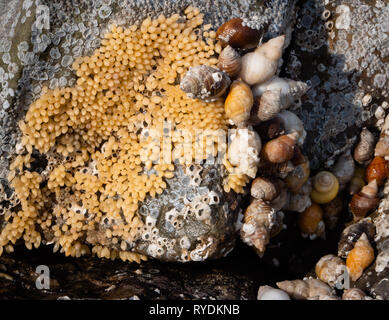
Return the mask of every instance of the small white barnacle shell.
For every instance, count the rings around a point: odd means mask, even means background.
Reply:
[[[146,219],[145,223],[147,227],[151,228],[155,226],[157,219],[155,217],[147,216]]]
[[[204,65],[199,66],[191,67],[181,80],[180,85],[181,90],[187,93],[188,97],[195,99],[200,99],[208,102],[213,101],[222,96],[227,90],[231,82],[231,81],[227,74],[220,70]]]
[[[252,85],[265,82],[275,75],[278,66],[278,62],[281,57],[284,43],[285,39],[285,34],[272,39],[258,47],[255,51],[245,54],[242,58],[242,64],[241,69],[240,76],[247,84]]]
[[[274,288],[270,286],[264,285],[266,286],[260,286],[258,292],[257,296],[257,300],[290,300],[290,298],[288,294],[284,291],[283,290]]]
[[[199,203],[195,205],[194,210],[196,219],[202,221],[209,219],[211,216],[211,210],[208,204],[204,203]]]
[[[180,246],[184,249],[189,249],[191,245],[191,243],[188,237],[187,236],[183,236],[179,241]]]
[[[147,251],[150,256],[154,257],[158,257],[164,254],[164,249],[160,246],[156,244],[153,243],[149,245]]]
[[[237,129],[235,133],[231,137],[231,142],[228,148],[228,159],[230,163],[234,166],[238,167],[241,173],[245,174],[252,178],[255,178],[257,172],[259,161],[259,154],[261,150],[262,146],[261,140],[258,134],[252,129],[243,128],[241,129]]]
[[[209,205],[218,204],[220,201],[219,195],[214,191],[210,191],[212,192],[209,192],[208,197],[209,197],[209,201],[208,203]]]

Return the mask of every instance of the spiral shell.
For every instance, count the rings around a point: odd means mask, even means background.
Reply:
[[[355,244],[361,236],[362,234],[366,234],[369,239],[373,241],[376,231],[376,226],[372,223],[370,218],[365,218],[345,228],[342,232],[338,245],[338,256],[343,257],[341,258],[346,258],[349,252],[353,249]]]
[[[245,174],[252,178],[255,178],[257,172],[259,160],[259,154],[261,150],[262,145],[261,140],[259,136],[255,131],[247,129],[237,129],[236,132],[232,135],[230,144],[228,147],[228,159],[230,163],[234,166],[238,167],[241,173]]]
[[[263,36],[264,30],[260,29],[261,30],[251,28],[247,26],[245,26],[243,20],[240,18],[234,18],[221,25],[218,29],[216,33],[216,38],[221,41],[223,45],[230,45],[231,47],[245,49],[250,49],[255,48],[258,44],[262,36]]]
[[[292,112],[287,110],[284,110],[277,114],[276,119],[279,119],[282,123],[286,134],[295,133],[297,133],[297,143],[300,147],[301,146],[303,145],[307,134],[304,128],[303,122],[301,120],[296,114]]]
[[[242,240],[249,245],[254,247],[258,255],[262,257],[271,237],[275,236],[282,228],[282,224],[283,214],[280,212],[276,212],[276,210],[262,200],[255,199],[247,208],[244,214],[244,218],[240,233]]]
[[[270,120],[274,118],[281,110],[280,94],[280,90],[268,90],[263,93],[260,97],[256,97],[254,101],[253,112],[252,111],[253,116],[253,120],[257,123]]]
[[[381,187],[389,174],[389,165],[387,161],[384,158],[380,157],[374,157],[374,158],[371,163],[370,163],[366,169],[365,174],[366,182],[367,180],[368,183],[375,179],[379,187],[380,185]]]
[[[227,90],[231,82],[227,74],[217,69],[204,65],[199,66],[191,67],[182,79],[180,83],[180,88],[185,92],[186,92],[189,98],[200,99],[208,102],[213,101],[222,96]]]
[[[282,163],[288,161],[293,158],[295,145],[296,145],[297,135],[296,133],[291,133],[293,134],[283,135],[266,143],[263,149],[263,153],[265,157],[265,159],[272,163]]]
[[[338,180],[335,175],[328,171],[321,171],[314,177],[313,184],[313,189],[311,195],[312,200],[317,203],[322,204],[327,203],[334,199],[338,193],[339,189],[339,184]]]
[[[387,160],[389,160],[389,115],[387,115],[383,126],[379,140],[376,145],[375,148],[375,154],[373,155],[385,158]]]
[[[285,129],[282,120],[281,120],[276,117],[269,121],[263,122],[262,121],[261,125],[256,128],[257,131],[263,139],[268,140],[274,139],[280,136],[281,135],[285,134]],[[255,106],[255,100],[252,109],[250,119],[250,123],[254,125],[258,124],[260,123],[252,119],[254,118],[253,114]]]
[[[227,47],[223,49],[219,56],[218,61],[218,65],[217,65],[219,69],[227,73],[229,77],[233,78],[237,76],[240,72],[241,68],[241,61],[242,59],[239,53],[234,49],[230,46],[227,46]]]
[[[364,128],[363,128],[360,134],[359,142],[357,144],[354,150],[354,157],[355,161],[362,165],[366,164],[368,162],[372,159],[374,152],[375,144],[375,140],[374,136],[368,129]]]
[[[350,251],[347,257],[346,263],[351,279],[355,282],[362,274],[364,269],[368,267],[374,260],[375,256],[374,255],[374,250],[371,245],[365,233],[364,232],[355,244],[354,248]]]
[[[296,166],[295,166],[294,170],[290,173],[288,175],[285,179],[286,184],[289,189],[294,193],[297,193],[300,189],[305,183],[308,179],[310,174],[309,160],[305,159],[305,162],[302,163]]]
[[[343,207],[343,203],[341,198],[339,195],[329,202],[323,205],[323,212],[324,216],[323,216],[325,223],[326,227],[330,230],[334,230],[337,226],[342,212]]]
[[[238,80],[234,80],[232,84],[228,95],[225,101],[225,112],[227,117],[235,124],[239,124],[243,123],[249,119],[250,115],[251,108],[253,104],[253,98],[252,93],[250,87],[243,82]]]
[[[263,286],[259,287],[258,293],[257,296],[257,300],[290,300],[290,298],[287,293],[279,289],[274,288],[266,285],[267,286]]]
[[[331,254],[329,254],[322,257],[317,263],[315,267],[315,272],[319,279],[328,284],[332,287],[334,287],[338,281],[343,275],[346,267],[345,262],[341,258]]]
[[[323,211],[321,207],[314,203],[304,211],[305,212],[300,213],[298,220],[298,226],[303,237],[308,237],[308,235],[311,239],[315,239],[318,235],[321,238],[325,239],[325,225],[323,219]]]
[[[274,38],[263,44],[254,51],[246,54],[242,58],[242,65],[241,69],[240,76],[247,84],[252,85],[262,83],[270,79],[276,73],[278,65],[278,61],[282,55],[282,51],[285,39],[284,35]]]
[[[356,167],[355,169],[354,176],[349,183],[348,188],[349,194],[352,195],[353,195],[359,192],[365,184],[364,175],[365,177],[365,171],[364,169],[360,167]]]
[[[306,83],[285,78],[274,76],[269,80],[263,83],[258,84],[253,86],[252,90],[254,97],[260,97],[265,91],[269,91],[280,90],[280,105],[281,109],[286,109],[288,108],[305,94],[309,88],[309,87]]]
[[[282,209],[286,211],[304,212],[306,209],[312,205],[312,202],[310,198],[309,194],[305,194],[295,193],[288,192],[289,196],[288,198],[288,202],[286,203]]]
[[[278,282],[276,283],[279,288],[287,293],[291,298],[299,300],[303,300],[319,296],[332,296],[332,289],[326,284],[320,280],[311,278],[301,280],[295,280]]]
[[[389,134],[383,133],[382,133],[375,147],[375,150],[374,155],[377,156],[385,158],[388,160],[387,157],[389,157]]]
[[[372,211],[378,207],[379,201],[378,196],[377,198],[378,192],[378,186],[376,180],[373,180],[361,189],[361,191],[353,196],[349,206],[355,220],[359,220],[365,217],[367,213]]]
[[[350,289],[345,289],[342,296],[342,300],[364,300],[368,297],[367,296],[361,289],[356,288],[352,288]]]
[[[280,188],[279,184],[268,179],[263,177],[257,177],[252,183],[250,193],[251,191],[251,196],[257,199],[261,199],[265,201],[271,201],[275,199],[279,194],[280,192]]]
[[[351,151],[347,151],[339,157],[332,171],[332,172],[338,179],[340,185],[340,189],[343,189],[349,181],[353,178],[355,169],[355,164],[350,152]]]

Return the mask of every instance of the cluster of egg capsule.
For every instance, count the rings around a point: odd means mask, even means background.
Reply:
[[[186,142],[173,135],[167,152],[171,154],[165,163],[160,161],[161,151],[160,140],[153,141],[152,130],[162,136],[165,128],[169,123],[172,133],[184,129],[194,136],[197,129],[223,130],[227,128],[227,120],[224,115],[224,107],[221,101],[208,102],[190,100],[177,84],[177,79],[192,66],[201,65],[216,66],[218,60],[212,57],[223,49],[215,39],[216,35],[211,25],[203,25],[203,16],[197,8],[187,7],[184,17],[177,14],[167,17],[161,15],[155,19],[146,18],[141,24],[124,28],[113,25],[101,42],[101,46],[90,56],[76,58],[73,67],[77,77],[76,86],[51,90],[43,88],[40,98],[31,104],[25,118],[20,123],[24,153],[15,159],[10,168],[9,181],[21,203],[21,211],[7,213],[5,226],[0,233],[0,249],[12,250],[12,245],[20,238],[24,238],[27,247],[38,246],[42,240],[48,243],[54,243],[54,251],[59,250],[67,255],[78,256],[92,252],[100,257],[121,259],[140,262],[144,256],[131,251],[135,241],[141,237],[144,223],[137,213],[138,204],[148,196],[155,197],[167,187],[166,180],[174,176],[175,162],[183,163],[191,161],[182,147]],[[48,157],[50,165],[41,173],[31,171],[29,165],[34,159],[33,152],[38,152]],[[207,152],[200,153],[194,141],[192,148],[197,150],[202,158],[207,158]]]

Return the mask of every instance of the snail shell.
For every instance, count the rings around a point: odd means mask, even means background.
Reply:
[[[260,286],[258,291],[257,300],[290,300],[290,298],[287,293],[279,289],[277,289],[266,285],[264,286]]]
[[[267,141],[273,139],[274,139],[281,135],[285,134],[285,131],[284,126],[282,121],[276,117],[269,121],[263,122],[256,129],[260,136]],[[259,124],[259,122],[253,121],[252,121],[255,116],[253,116],[253,112],[255,107],[255,100],[252,109],[250,119],[250,123],[254,124]]]
[[[251,196],[257,199],[261,199],[265,201],[271,201],[273,200],[279,195],[280,191],[280,187],[278,183],[276,182],[274,183],[270,180],[266,178],[262,177],[257,177],[252,183],[250,193],[251,191]]]
[[[241,69],[240,76],[247,84],[252,85],[262,83],[270,79],[277,72],[278,62],[282,54],[282,51],[285,39],[285,35],[283,35],[278,37],[274,38],[263,44],[254,51],[246,54],[242,58],[242,65]]]
[[[263,93],[260,97],[256,97],[253,109],[253,119],[256,123],[273,119],[281,110],[280,95],[280,90],[268,90]]]
[[[312,200],[317,203],[322,204],[327,203],[334,199],[338,193],[339,189],[339,183],[337,177],[329,171],[321,171],[314,177],[313,184],[313,189],[311,195]]]
[[[238,80],[234,80],[232,84],[224,105],[225,109],[226,116],[235,124],[239,124],[243,123],[249,119],[250,115],[251,108],[253,104],[253,96],[250,87],[243,82]]]
[[[372,223],[370,218],[365,218],[356,223],[350,225],[344,229],[341,235],[340,240],[338,244],[338,256],[343,257],[341,258],[346,258],[349,252],[353,249],[355,244],[360,237],[363,233],[367,235],[370,240],[373,240],[375,235],[376,231],[375,225]]]
[[[375,147],[375,151],[374,155],[377,156],[387,158],[389,155],[389,135],[385,133],[381,134],[378,142],[377,143]]]
[[[306,83],[285,78],[274,76],[269,80],[265,82],[260,84],[254,85],[252,89],[254,97],[259,97],[266,91],[280,90],[280,104],[282,109],[286,109],[288,108],[305,94],[309,88],[309,87]]]
[[[323,211],[321,207],[314,203],[298,216],[298,226],[303,237],[309,237],[314,240],[317,236],[325,240],[325,225],[323,219]]]
[[[351,151],[347,151],[339,157],[332,171],[333,173],[338,179],[340,185],[340,189],[343,189],[348,182],[353,178],[355,169],[355,164],[350,152]]]
[[[227,90],[231,82],[227,74],[217,69],[204,65],[199,66],[191,67],[182,79],[180,83],[180,88],[185,92],[186,92],[189,98],[200,99],[208,102],[213,101],[222,96]]]
[[[354,150],[354,157],[355,161],[362,165],[366,164],[366,163],[372,159],[374,151],[375,145],[375,140],[374,136],[368,129],[364,128],[363,128],[360,134],[360,138],[359,141]]]
[[[218,65],[217,65],[219,69],[227,73],[229,77],[233,78],[237,76],[240,72],[241,68],[241,61],[242,59],[239,53],[234,49],[230,46],[226,46],[222,51],[219,56],[218,61]]]
[[[307,134],[304,128],[303,122],[301,120],[296,114],[290,111],[286,110],[285,110],[276,115],[276,119],[282,120],[281,121],[284,127],[285,131],[286,134],[295,133],[297,133],[297,145],[302,146],[305,140]]]
[[[295,166],[294,170],[290,173],[288,175],[285,179],[286,184],[290,191],[296,194],[305,183],[308,180],[310,173],[309,161],[304,157],[304,162]]]
[[[375,154],[373,155],[383,157],[387,160],[388,160],[389,154],[389,115],[387,115],[383,126],[379,140],[377,143],[375,147]]]
[[[353,214],[355,221],[365,217],[367,213],[373,211],[379,205],[379,200],[377,196],[378,192],[378,186],[376,180],[373,180],[361,189],[359,193],[353,195],[352,199],[349,206],[351,211]]]
[[[320,280],[311,278],[302,280],[295,280],[278,282],[276,283],[279,288],[287,293],[291,298],[299,300],[303,300],[314,297],[319,296],[332,296],[332,289],[326,284]]]
[[[351,279],[355,282],[362,274],[364,269],[368,267],[374,260],[375,256],[374,255],[374,250],[371,245],[365,233],[363,233],[356,243],[353,249],[349,253],[346,260],[346,265],[348,269]]]
[[[251,28],[247,26],[245,26],[243,20],[240,18],[233,18],[220,26],[216,33],[216,38],[221,41],[223,45],[230,45],[231,47],[245,49],[251,49],[257,47],[258,44],[263,35],[264,30],[260,29],[261,30]]]
[[[247,208],[244,214],[244,218],[240,233],[242,240],[249,245],[254,247],[258,255],[262,257],[269,242],[270,238],[279,232],[280,228],[282,228],[282,221],[283,215],[282,213],[278,213],[269,205],[262,200],[255,199]]]
[[[348,189],[350,195],[353,195],[359,192],[365,184],[364,175],[365,177],[365,171],[364,169],[360,167],[356,167],[355,170],[354,176],[351,180],[349,184]]]
[[[263,153],[265,157],[265,159],[272,163],[281,163],[286,162],[292,159],[294,155],[294,149],[296,144],[297,136],[296,132],[288,135],[283,135],[266,143],[263,149]]]
[[[289,192],[284,188],[282,188],[282,180],[277,180],[277,181],[280,185],[281,190],[279,195],[272,201],[271,201],[270,205],[277,211],[281,210],[282,209],[286,206],[289,201]]]
[[[288,202],[282,209],[288,211],[302,212],[312,205],[312,202],[309,196],[309,194],[304,194],[287,192],[289,193]]]
[[[384,158],[380,157],[374,157],[374,158],[371,163],[370,163],[366,169],[365,174],[366,182],[367,180],[368,183],[375,179],[378,185],[379,186],[383,185],[384,182],[389,174],[389,167],[388,163]]]
[[[343,203],[341,198],[339,195],[336,197],[331,201],[323,205],[324,221],[329,230],[334,230],[337,226],[340,219],[343,207]]]
[[[332,254],[329,254],[322,257],[317,263],[315,267],[315,272],[319,279],[328,284],[332,287],[334,287],[338,281],[339,277],[343,276],[345,269],[345,262],[341,258],[336,256]]]
[[[255,178],[257,172],[259,160],[259,154],[261,150],[262,145],[261,140],[259,136],[255,131],[247,129],[237,129],[235,133],[231,137],[231,142],[228,148],[228,159],[230,163],[234,166],[239,167],[240,171],[245,174],[252,178]]]
[[[350,289],[345,289],[342,296],[342,300],[365,300],[365,299],[367,296],[361,289],[357,288],[352,288]]]

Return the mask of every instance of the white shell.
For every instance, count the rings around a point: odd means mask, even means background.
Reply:
[[[281,120],[284,126],[286,133],[287,134],[296,132],[298,135],[297,139],[297,143],[300,147],[301,146],[303,145],[307,134],[304,128],[303,122],[292,112],[285,110],[281,112],[275,117]]]
[[[240,75],[243,81],[250,85],[262,83],[270,79],[277,72],[278,62],[282,54],[282,49],[284,44],[285,36],[280,36],[275,38],[274,38],[263,44],[254,51],[246,54],[242,58],[242,63]]]
[[[252,90],[254,97],[261,96],[265,91],[272,90],[281,90],[281,107],[284,109],[288,108],[291,105],[297,100],[299,99],[305,94],[309,87],[306,83],[285,78],[282,78],[275,76],[269,80],[263,83],[257,84],[253,86]]]
[[[271,286],[261,286],[258,291],[257,300],[290,300],[290,298],[288,294],[282,290],[270,287]]]

